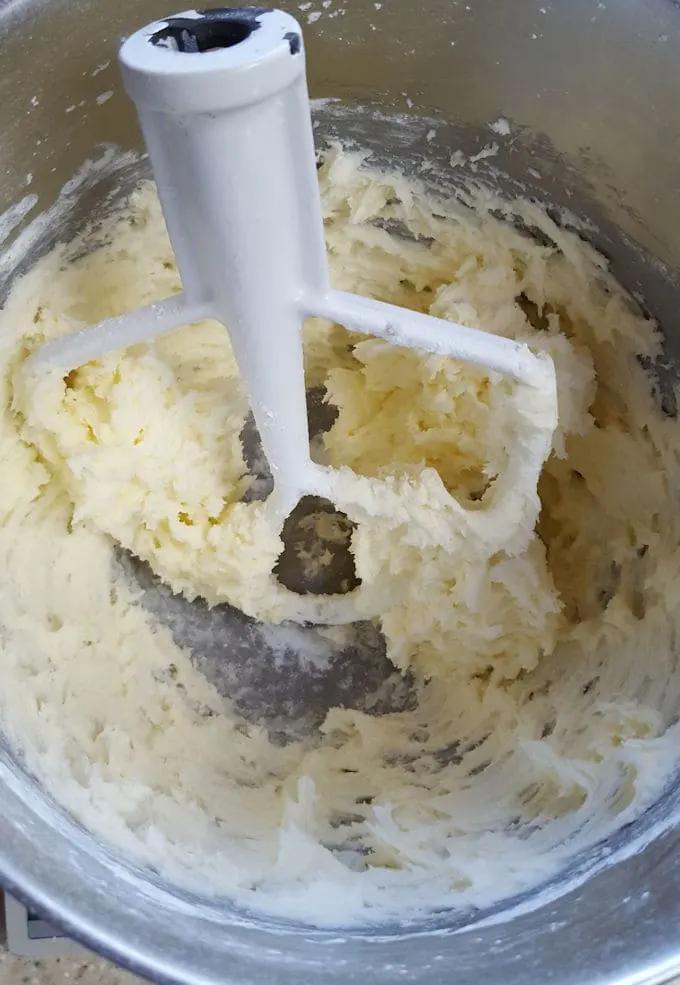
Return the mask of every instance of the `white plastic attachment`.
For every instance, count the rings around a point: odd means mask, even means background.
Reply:
[[[122,44],[120,59],[125,85],[137,108],[185,293],[44,345],[33,360],[69,369],[95,357],[200,318],[214,317],[227,327],[274,480],[275,507],[282,518],[304,494],[333,495],[330,473],[313,463],[310,456],[300,327],[305,316],[318,315],[394,343],[471,361],[528,383],[537,370],[537,359],[525,345],[445,321],[330,289],[329,283],[301,31],[296,21],[283,11],[246,7],[202,12],[190,11],[145,27]]]

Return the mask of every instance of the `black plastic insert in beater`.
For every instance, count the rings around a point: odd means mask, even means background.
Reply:
[[[168,18],[165,26],[150,37],[151,44],[160,45],[171,40],[179,51],[185,53],[201,53],[235,46],[244,41],[256,30],[260,28],[259,17],[268,12],[267,9],[255,6],[245,6],[236,8],[219,8],[197,11],[200,16],[196,18],[180,17]]]

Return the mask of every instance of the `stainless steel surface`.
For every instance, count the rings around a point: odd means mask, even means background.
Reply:
[[[386,114],[410,112],[435,119],[410,126],[364,112],[350,118],[332,105],[319,110],[320,137],[339,132],[415,168],[422,155],[445,162],[453,149],[478,150],[495,139],[487,124],[503,115],[513,122],[513,133],[492,163],[507,175],[502,184],[510,194],[524,181],[533,195],[560,204],[593,221],[589,238],[610,257],[615,272],[631,291],[639,291],[665,330],[670,363],[680,344],[680,5],[674,0],[430,0],[425,7],[402,0],[385,0],[378,10],[372,0],[336,0],[306,32],[312,95],[368,104]],[[387,928],[382,935],[315,932],[234,913],[227,905],[182,893],[114,857],[41,794],[20,770],[7,749],[0,747],[0,882],[75,937],[141,973],[166,982],[241,985],[354,982],[476,985],[486,981],[515,985],[548,980],[560,985],[664,982],[680,969],[680,831],[667,825],[680,806],[680,787],[672,786],[655,808],[606,846],[598,846],[578,862],[584,874],[609,852],[616,861],[573,891],[540,908],[482,925],[441,914],[427,926]],[[124,97],[114,62],[119,38],[168,10],[163,0],[53,0],[0,2],[0,113],[4,138],[0,147],[0,211],[32,191],[40,197],[31,215],[50,204],[74,171],[104,143],[140,149],[132,105]],[[75,227],[114,184],[110,181],[84,195],[71,220]],[[674,373],[659,366],[659,401],[667,414],[677,415],[672,391],[665,383]],[[625,859],[627,848],[646,832],[649,847]],[[151,605],[162,597],[149,585]],[[491,176],[482,164],[475,177]]]
[[[82,954],[86,953],[78,944],[63,935],[53,926],[35,915],[22,904],[9,895],[4,893],[4,912],[6,943],[8,950],[15,955],[34,958],[47,957],[57,957]]]

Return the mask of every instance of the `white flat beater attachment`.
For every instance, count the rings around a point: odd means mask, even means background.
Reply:
[[[34,356],[31,364],[71,369],[111,351],[150,339],[181,325],[212,317],[226,325],[274,480],[271,502],[280,522],[304,494],[333,498],[334,470],[315,464],[310,458],[301,332],[302,321],[316,315],[393,343],[475,363],[528,384],[545,370],[545,357],[540,360],[524,344],[330,288],[301,33],[298,23],[287,12],[251,7],[190,11],[148,25],[122,43],[120,60],[125,86],[136,104],[184,292],[46,344]]]

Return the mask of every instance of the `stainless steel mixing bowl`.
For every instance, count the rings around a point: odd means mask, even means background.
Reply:
[[[499,180],[509,194],[521,189],[591,220],[589,238],[608,256],[619,279],[640,296],[666,332],[669,369],[660,368],[659,397],[666,413],[676,416],[672,390],[666,386],[680,339],[680,20],[679,0],[431,0],[422,5],[399,0],[335,0],[306,31],[311,94],[374,107],[351,117],[331,105],[319,108],[319,133],[349,135],[409,167],[425,155],[446,161],[454,148],[476,152],[495,138],[488,124],[502,116],[512,121],[512,137],[501,141],[493,166],[506,174]],[[184,983],[352,983],[481,983],[661,983],[680,970],[680,832],[673,824],[680,788],[673,788],[640,820],[576,863],[583,878],[581,887],[538,907],[472,916],[454,923],[445,913],[419,928],[391,927],[378,934],[317,932],[237,913],[223,903],[189,895],[126,863],[94,840],[45,797],[0,744],[0,882],[75,937],[139,973],[162,981]],[[114,56],[122,35],[169,11],[166,0],[4,0],[0,4],[0,210],[33,193],[39,197],[27,219],[52,202],[72,173],[106,144],[139,149],[140,141],[132,106],[122,93]],[[83,191],[67,224],[75,227],[108,190],[135,177],[131,172]],[[384,116],[407,112],[436,122],[395,123]],[[31,256],[54,240],[53,228]],[[430,144],[426,135],[435,126],[438,138]],[[489,177],[482,161],[475,177]],[[16,269],[27,262],[16,252]]]

